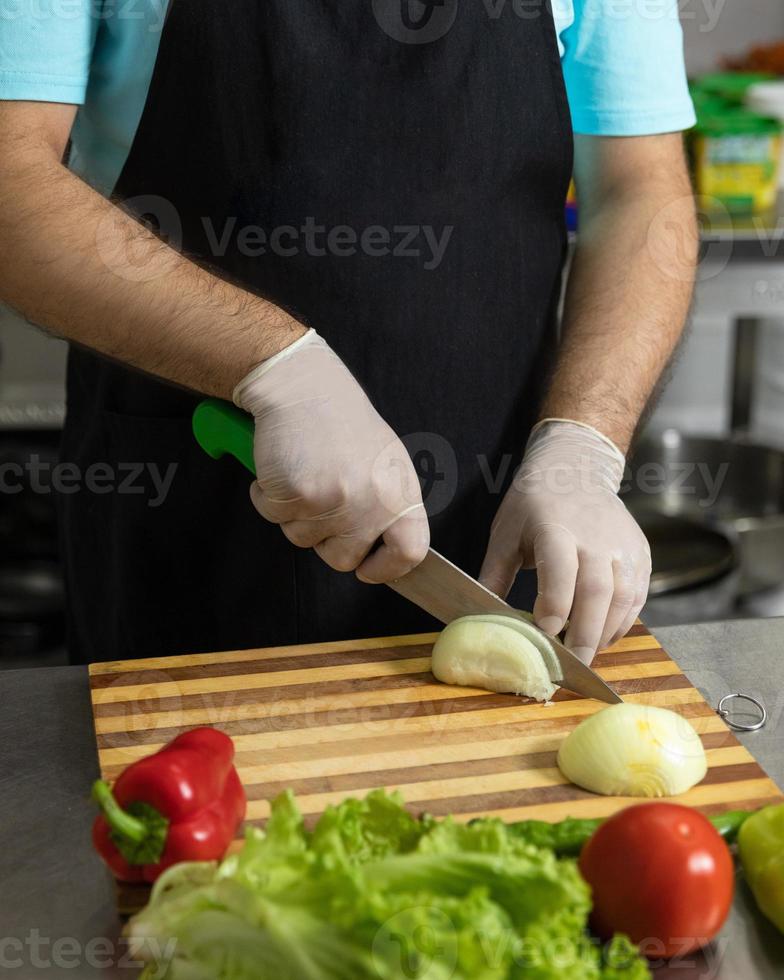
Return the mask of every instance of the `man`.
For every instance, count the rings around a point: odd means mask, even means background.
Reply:
[[[421,561],[429,543],[520,607],[531,603],[521,566],[537,571],[536,620],[553,634],[570,621],[566,641],[584,658],[628,629],[644,601],[650,569],[648,544],[616,495],[633,430],[682,330],[691,290],[696,240],[693,209],[679,132],[694,122],[685,82],[676,4],[618,10],[590,0],[549,6],[384,0],[186,0],[68,5],[68,12],[25,2],[0,24],[0,297],[40,324],[72,341],[63,458],[85,468],[135,463],[177,469],[164,503],[152,508],[147,494],[79,492],[61,498],[61,516],[74,659],[93,660],[398,633],[432,627],[432,620],[379,584],[400,576]],[[246,477],[234,460],[209,461],[193,443],[188,418],[203,394],[234,400],[255,418],[257,480],[248,506]],[[582,222],[557,348],[554,328],[564,250],[563,202],[574,164]]]

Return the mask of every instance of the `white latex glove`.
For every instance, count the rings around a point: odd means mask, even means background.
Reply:
[[[569,627],[564,642],[589,664],[596,651],[626,634],[646,600],[651,570],[651,557],[648,541],[618,496],[626,459],[616,446],[592,427],[566,420],[547,420],[535,427],[528,442],[524,458],[493,522],[487,553],[480,574],[482,583],[505,598],[520,568],[537,568],[538,594],[533,613],[538,626],[553,636],[561,631],[568,617]]]
[[[422,501],[419,481],[405,446],[377,412],[342,360],[316,332],[312,330],[255,369],[235,389],[234,402],[255,418],[255,459],[257,479],[250,488],[253,503],[263,518],[280,525],[286,537],[298,547],[313,548],[328,565],[340,571],[356,570],[358,578],[368,582],[386,582],[401,576],[421,562],[429,545],[429,527]],[[383,542],[372,554],[368,554],[379,539]]]

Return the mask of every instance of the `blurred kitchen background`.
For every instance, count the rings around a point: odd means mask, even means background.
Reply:
[[[784,185],[780,163],[784,106],[784,4],[777,0],[687,0],[681,4],[688,67],[700,121],[689,144],[697,189],[703,195],[703,255],[690,330],[658,405],[648,420],[631,461],[627,500],[652,540],[655,567],[652,594],[643,616],[651,626],[737,617],[784,615]],[[0,668],[65,662],[63,599],[53,499],[29,486],[18,493],[0,492]],[[0,464],[54,461],[64,409],[65,346],[0,307]]]

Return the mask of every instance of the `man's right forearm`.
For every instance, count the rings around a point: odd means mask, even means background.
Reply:
[[[287,346],[304,333],[306,328],[282,309],[223,280],[188,260],[63,167],[46,138],[37,140],[26,132],[10,132],[4,125],[0,178],[0,299],[22,312],[28,319],[65,338],[170,381],[207,394],[229,399],[233,388],[255,365]]]

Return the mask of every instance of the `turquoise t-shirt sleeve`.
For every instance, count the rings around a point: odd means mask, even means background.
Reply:
[[[563,49],[563,67],[574,131],[581,134],[603,136],[632,136],[681,131],[694,125],[696,120],[688,90],[683,51],[683,35],[678,16],[678,0],[573,0],[573,11],[570,0],[553,0],[556,22],[565,25],[559,36]]]
[[[101,6],[94,0],[9,0],[0,14],[0,99],[61,102],[75,104],[84,103],[98,20],[96,13]]]

